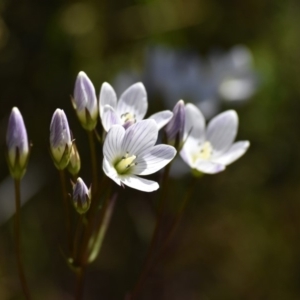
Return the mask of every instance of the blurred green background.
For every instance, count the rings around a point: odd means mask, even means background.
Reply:
[[[300,165],[299,137],[300,119],[300,2],[296,0],[283,1],[237,0],[158,0],[94,1],[76,2],[72,1],[2,0],[0,6],[0,191],[1,198],[0,217],[0,299],[23,299],[18,279],[13,250],[12,228],[13,220],[9,218],[13,197],[5,159],[5,135],[8,116],[13,106],[18,106],[23,115],[30,140],[33,145],[28,173],[24,179],[24,194],[29,200],[22,210],[23,254],[30,287],[35,299],[73,299],[74,276],[65,263],[60,251],[66,245],[59,179],[49,155],[49,127],[52,114],[57,107],[65,110],[80,152],[83,166],[80,175],[87,183],[91,182],[89,149],[87,136],[78,123],[70,102],[77,73],[83,69],[92,80],[98,93],[103,81],[113,83],[117,75],[125,69],[140,72],[150,66],[145,66],[145,52],[152,47],[166,47],[175,51],[191,50],[204,59],[208,57],[211,50],[217,48],[226,52],[236,45],[243,44],[251,50],[259,83],[257,91],[250,100],[237,105],[231,102],[221,102],[219,110],[236,108],[240,119],[238,139],[251,141],[251,146],[246,155],[218,175],[202,177],[168,253],[151,273],[139,299],[205,300],[232,299],[300,299],[300,187],[299,183]],[[124,299],[125,294],[132,288],[141,268],[154,224],[153,201],[160,193],[146,194],[126,188],[119,200],[100,256],[87,272],[85,299]],[[185,193],[190,175],[172,179],[168,197],[168,218],[172,217]],[[149,113],[163,108],[172,109],[158,94],[149,99]],[[98,157],[100,169],[102,157]]]

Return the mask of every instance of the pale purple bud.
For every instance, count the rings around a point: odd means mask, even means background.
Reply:
[[[179,100],[173,109],[173,116],[169,123],[166,125],[165,130],[167,135],[168,141],[172,141],[173,143],[177,138],[179,143],[181,143],[183,136],[184,127],[185,119],[185,105],[183,100]]]
[[[21,114],[18,108],[14,107],[10,115],[8,125],[6,138],[8,153],[8,162],[11,174],[13,178],[18,179],[22,178],[25,173],[29,155],[29,147],[27,133],[25,125]]]
[[[60,170],[64,169],[68,165],[72,146],[72,143],[70,131],[67,118],[63,110],[57,108],[53,115],[50,126],[50,147],[52,155],[53,160],[57,168]]]
[[[79,177],[78,177],[76,182],[73,186],[73,203],[76,210],[79,214],[81,214],[85,213],[89,209],[91,202],[90,190],[88,189],[83,180]]]
[[[78,117],[83,127],[88,130],[93,130],[97,123],[98,109],[98,105],[96,96],[95,89],[91,81],[85,73],[82,70],[78,75],[76,79],[74,91],[74,96],[72,100],[73,106],[76,111]]]

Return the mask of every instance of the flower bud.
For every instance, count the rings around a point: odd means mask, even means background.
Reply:
[[[83,214],[88,211],[89,208],[91,203],[91,195],[90,191],[80,177],[78,177],[76,182],[73,186],[73,203],[76,210],[79,214]]]
[[[173,109],[173,116],[169,123],[166,125],[165,130],[168,140],[168,141],[173,143],[177,140],[179,144],[181,144],[183,136],[184,127],[185,119],[185,105],[183,100],[179,100]]]
[[[75,143],[73,143],[71,150],[70,158],[69,162],[68,167],[67,166],[69,172],[74,176],[78,174],[80,170],[81,166],[81,162],[78,150]]]
[[[94,129],[97,123],[98,111],[98,107],[95,89],[92,83],[88,77],[85,73],[81,71],[78,75],[75,84],[74,92],[74,96],[72,99],[72,104],[83,127],[85,129],[90,131]]]
[[[8,125],[6,138],[8,154],[7,157],[9,167],[11,175],[14,179],[21,179],[25,173],[28,160],[29,156],[29,149],[27,133],[23,119],[21,114],[18,108],[14,107],[10,115]]]
[[[72,148],[72,143],[70,131],[68,123],[67,118],[63,110],[57,108],[53,115],[50,126],[50,147],[53,161],[56,167],[60,170],[62,170],[66,168],[69,162]]]

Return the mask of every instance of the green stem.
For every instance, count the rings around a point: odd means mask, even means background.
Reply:
[[[82,230],[84,221],[85,214],[80,214],[78,220],[74,237],[73,246],[73,258],[75,259],[77,256],[78,245],[79,243]]]
[[[108,206],[109,197],[110,193],[111,185],[111,180],[109,184],[108,183],[107,191],[104,196],[104,201],[101,208],[99,218],[95,218],[96,212],[97,211],[93,211],[88,215],[89,219],[89,221],[86,228],[85,228],[82,245],[80,251],[80,253],[78,257],[78,263],[82,266],[86,265],[88,257],[88,247],[90,240],[90,239],[93,235],[93,234],[95,227],[95,220],[97,219],[101,223],[105,215],[106,210]],[[96,199],[93,200],[96,201]]]
[[[95,194],[97,190],[98,177],[97,166],[97,158],[95,144],[94,138],[93,131],[88,131],[89,142],[91,158],[92,176],[92,199]]]
[[[75,300],[81,300],[83,296],[84,286],[85,271],[85,267],[81,267],[76,274],[76,279],[75,296]]]
[[[108,178],[107,176],[103,176],[103,177],[99,185],[98,184],[98,189],[96,192],[94,196],[94,198],[92,198],[91,205],[87,214],[87,216],[88,220],[92,220],[94,216],[97,211],[98,205],[99,207],[99,202],[96,200],[98,199],[103,188],[106,184],[108,180]]]
[[[63,203],[65,211],[66,227],[67,239],[69,252],[71,253],[72,248],[71,233],[71,225],[70,212],[68,195],[66,185],[65,173],[64,170],[59,170],[60,177],[62,190],[63,199]]]
[[[95,222],[93,217],[88,223],[84,231],[82,241],[82,245],[81,245],[79,253],[74,258],[79,266],[80,267],[77,274],[75,300],[79,300],[82,298],[84,287],[84,279],[87,265],[89,256],[88,249],[89,244],[90,240],[93,235]],[[109,206],[109,197],[107,196],[104,201],[101,211],[99,219],[99,224],[102,224],[103,220],[105,220],[106,211]],[[110,184],[108,189],[110,190]]]
[[[164,242],[159,252],[158,256],[156,260],[157,261],[162,257],[165,251],[173,237],[178,227],[183,216],[183,215],[188,203],[192,196],[195,188],[198,182],[196,177],[191,182],[185,197],[179,208],[178,212],[166,236],[163,240],[164,240]]]
[[[119,193],[115,192],[112,197],[108,198],[108,200],[106,204],[106,207],[104,207],[103,214],[99,219],[98,227],[96,231],[96,235],[90,248],[91,250],[89,253],[88,259],[88,263],[90,263],[96,259],[101,249],[106,233],[109,226],[110,222],[114,209],[115,204],[118,194]]]
[[[19,179],[15,179],[15,199],[16,211],[14,221],[15,246],[16,255],[19,277],[25,297],[27,300],[31,299],[29,289],[27,284],[22,262],[21,255],[21,242],[20,221],[20,210],[21,206],[20,189],[20,181]]]
[[[138,295],[144,283],[151,268],[151,259],[153,255],[157,241],[158,241],[159,233],[163,218],[166,202],[167,196],[166,198],[167,190],[167,182],[171,166],[171,162],[166,166],[162,181],[162,185],[161,198],[159,209],[159,213],[158,216],[153,235],[152,236],[151,242],[149,247],[142,270],[135,286],[133,290],[129,299],[131,300],[135,299]]]

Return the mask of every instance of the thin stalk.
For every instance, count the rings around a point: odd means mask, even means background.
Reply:
[[[93,234],[94,224],[93,219],[90,223],[89,221],[89,226],[86,230],[85,235],[83,240],[83,244],[81,250],[80,265],[82,266],[86,265],[89,254],[87,252],[90,239],[91,238]],[[108,209],[109,205],[110,195],[110,191],[109,191],[107,196],[104,199],[103,205],[102,206],[100,212],[99,218],[96,218],[99,220],[98,223],[100,227],[105,217],[107,209]]]
[[[99,203],[97,200],[98,199],[100,194],[102,190],[105,186],[108,180],[108,178],[107,176],[103,176],[101,181],[95,194],[91,201],[91,205],[87,214],[88,221],[89,220],[91,220],[94,216],[97,210]]]
[[[91,251],[89,254],[88,259],[88,263],[90,263],[96,259],[100,252],[107,230],[109,226],[110,222],[114,209],[117,197],[118,197],[118,193],[116,191],[109,199],[107,206],[104,211],[103,215],[100,219],[100,222],[98,223],[98,227],[96,231],[96,237],[93,242],[92,246],[90,247]]]
[[[167,234],[163,240],[164,240],[164,242],[160,250],[156,260],[157,262],[162,257],[165,251],[173,237],[181,221],[186,208],[194,192],[195,188],[197,184],[198,183],[197,178],[193,178],[193,179],[190,184],[187,192],[180,206],[177,214]]]
[[[83,225],[84,222],[83,222],[85,215],[86,214],[82,214],[80,215],[79,215],[77,224],[74,237],[73,246],[73,258],[75,259],[77,257],[77,253],[78,247],[79,242],[82,231]]]
[[[75,296],[75,300],[81,300],[83,296],[84,286],[85,271],[85,266],[84,266],[80,268],[76,274],[76,279]]]
[[[78,265],[79,264],[80,268],[77,273],[76,279],[76,283],[75,300],[79,300],[83,298],[82,297],[84,289],[84,282],[87,264],[89,253],[87,253],[89,243],[91,236],[92,238],[94,222],[89,222],[86,228],[85,228],[82,245],[80,249],[80,253],[78,253],[77,257],[73,257],[77,260]],[[99,219],[100,224],[102,224],[103,220],[105,220],[105,215],[106,211],[109,206],[109,197],[106,197],[102,208],[101,211]]]
[[[82,241],[80,249],[80,253],[77,253],[78,247],[78,240],[77,242],[75,241],[76,237],[79,233],[78,232],[80,226],[77,226],[76,233],[74,239],[74,250],[76,246],[76,254],[74,255],[74,259],[78,262],[76,263],[82,264],[82,259],[83,253],[87,247],[89,242],[89,240],[92,235],[95,223],[95,216],[97,212],[97,205],[98,207],[99,203],[97,200],[100,190],[100,189],[104,184],[107,178],[108,177],[104,176],[101,181],[99,185],[99,189],[96,193],[92,199],[91,205],[88,211],[85,215],[87,223],[83,228],[83,234]],[[84,220],[83,218],[82,221]],[[83,226],[83,221],[82,224]]]
[[[66,227],[67,239],[69,252],[71,253],[72,248],[71,233],[71,226],[70,211],[68,195],[66,185],[65,173],[63,169],[59,171],[62,190],[63,199],[63,203],[65,211]]]
[[[92,199],[95,194],[97,190],[98,177],[97,164],[97,158],[95,144],[94,138],[93,131],[87,131],[88,133],[90,150],[91,158],[92,177]]]
[[[27,300],[31,299],[31,298],[24,271],[21,256],[21,241],[20,220],[20,210],[21,206],[20,189],[20,181],[19,179],[15,179],[15,199],[16,211],[14,221],[14,225],[15,245],[15,249],[17,262],[17,266],[20,280],[25,297]]]
[[[129,299],[131,300],[135,299],[138,295],[146,279],[150,269],[151,269],[151,259],[153,255],[157,241],[158,241],[159,233],[163,218],[167,197],[166,198],[167,190],[167,182],[170,170],[171,164],[171,163],[166,166],[162,181],[162,188],[161,197],[158,216],[153,235],[152,236],[151,242],[149,247],[142,270],[135,286],[131,295]]]

